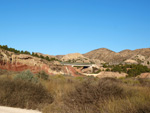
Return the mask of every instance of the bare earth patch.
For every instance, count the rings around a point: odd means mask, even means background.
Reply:
[[[0,113],[41,113],[41,112],[34,110],[29,110],[17,108],[13,108],[9,107],[0,106]]]

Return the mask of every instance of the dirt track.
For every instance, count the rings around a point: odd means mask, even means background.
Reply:
[[[28,110],[17,108],[6,107],[0,106],[0,113],[41,113],[41,112],[33,110]]]

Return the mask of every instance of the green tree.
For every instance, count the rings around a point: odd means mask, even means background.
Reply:
[[[50,61],[49,57],[47,56],[44,58],[48,61]]]
[[[40,58],[44,59],[44,56],[42,55],[40,55]]]
[[[112,69],[113,72],[117,72],[121,73],[122,72],[122,68],[118,65],[116,67],[115,65]]]
[[[109,67],[108,69],[107,67],[106,71],[110,71]]]

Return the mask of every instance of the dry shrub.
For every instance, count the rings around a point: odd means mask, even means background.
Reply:
[[[124,98],[114,98],[110,99],[103,104],[103,106],[101,106],[101,113],[150,113],[150,93],[149,91],[150,89],[146,87],[135,86],[131,88],[127,87],[125,87],[133,91],[132,94],[133,95],[126,95],[126,97]],[[125,90],[127,90],[126,88]]]
[[[4,78],[8,77],[7,78],[14,75],[18,74],[18,72],[10,71],[2,69],[0,69],[0,77],[6,77]]]
[[[123,87],[122,89],[119,85],[119,83],[116,79],[112,79],[108,78],[106,79],[102,79],[98,81],[93,80],[95,79],[90,80],[90,79],[83,80],[83,82],[79,83],[71,90],[67,94],[63,95],[62,100],[59,102],[55,102],[47,108],[45,109],[44,113],[98,113],[100,112],[99,105],[102,104],[108,99],[112,97],[121,97],[123,94]],[[93,82],[94,81],[96,82]]]
[[[53,99],[51,95],[47,92],[43,86],[39,84],[35,84],[30,82],[27,82],[19,80],[13,81],[15,80],[4,80],[0,79],[0,105],[14,107],[26,108],[31,109],[37,109],[38,107],[42,107],[42,105],[47,104],[49,104],[53,102]]]
[[[127,79],[120,80],[112,78],[107,78],[99,79],[91,77],[83,77],[81,78],[72,78],[70,83],[66,78],[57,79],[59,78],[55,79],[52,80],[48,83],[50,88],[49,91],[53,90],[57,96],[55,99],[55,101],[51,104],[45,107],[45,108],[42,113],[150,113],[150,87],[147,87],[149,83],[148,79],[144,80],[143,78],[140,82],[140,80],[135,78],[131,79],[127,78]]]
[[[148,79],[142,78],[138,78],[138,80],[140,84],[140,85],[150,87],[150,79],[146,78]]]

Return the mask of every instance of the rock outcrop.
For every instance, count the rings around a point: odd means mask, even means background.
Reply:
[[[124,62],[124,63],[129,64],[138,64],[138,62],[136,60],[128,59],[125,61]]]
[[[72,54],[68,54],[62,57],[61,60],[65,62],[72,62],[85,63],[90,63],[90,60],[82,55],[83,54],[78,53],[74,53]]]
[[[149,78],[150,80],[150,73],[143,73],[139,75],[138,78]]]

